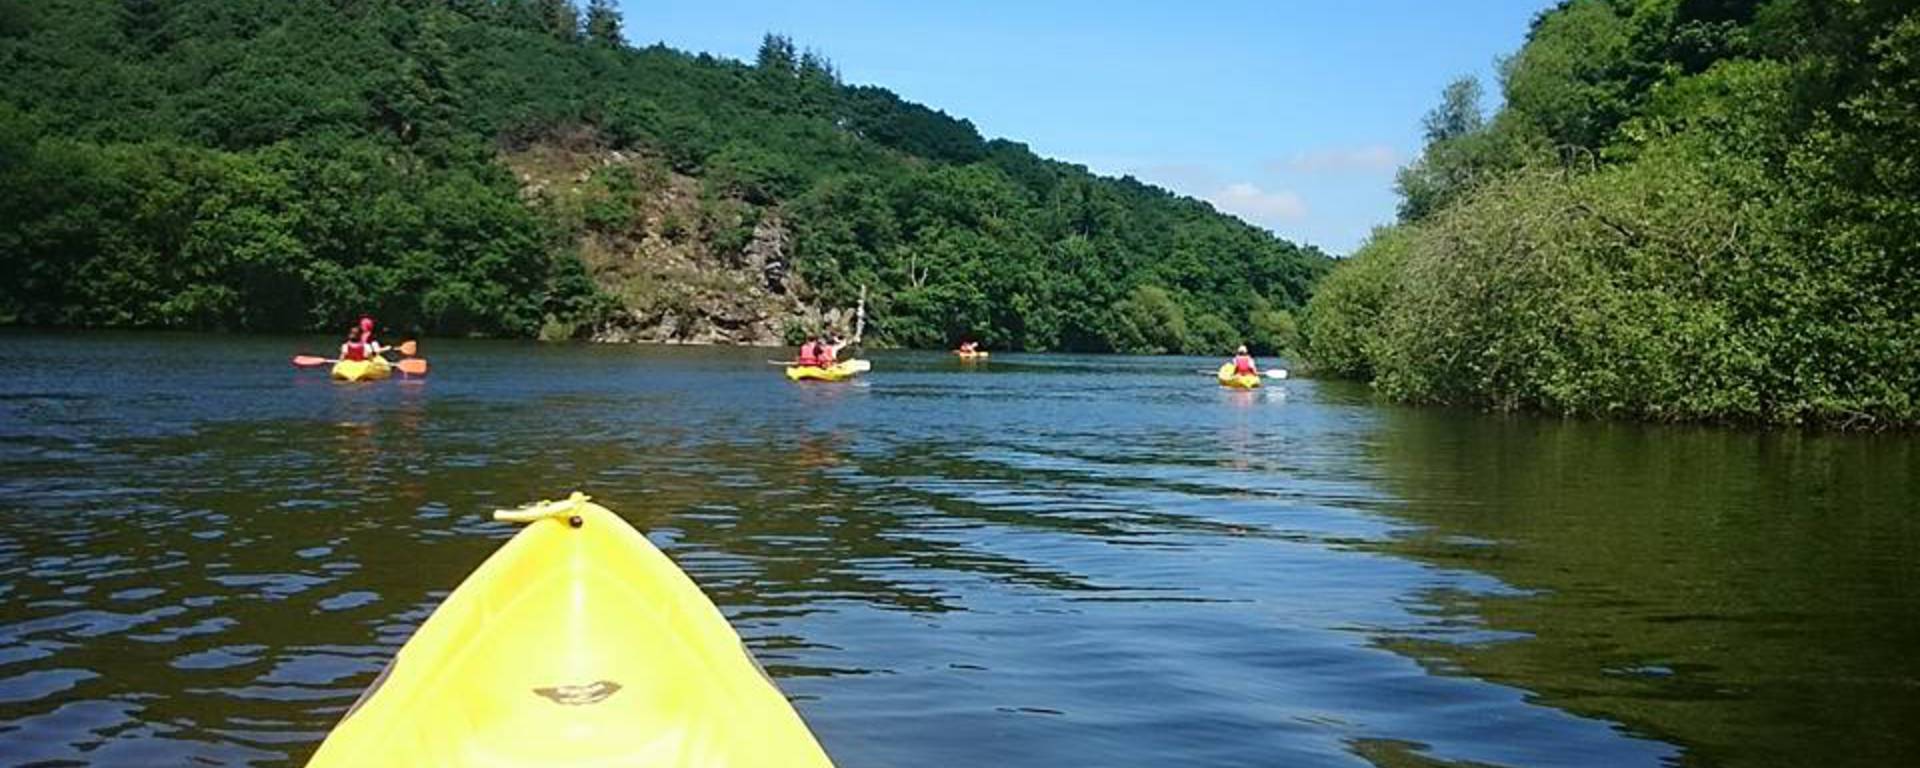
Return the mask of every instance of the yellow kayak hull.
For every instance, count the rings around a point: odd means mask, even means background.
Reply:
[[[350,360],[340,360],[331,368],[331,375],[333,379],[351,382],[376,380],[388,378],[391,374],[392,366],[384,357],[374,357],[367,360],[358,361]]]
[[[471,574],[423,623],[361,699],[335,727],[308,764],[309,768],[363,768],[368,766],[725,767],[776,766],[831,767],[831,761],[791,705],[760,668],[718,609],[676,565],[619,516],[577,494],[571,499],[498,516],[530,523]]]
[[[990,357],[990,352],[983,351],[973,352],[964,352],[956,351],[955,353],[958,358],[963,361],[968,361],[983,360]]]
[[[840,381],[853,377],[862,369],[855,364],[860,361],[849,360],[841,362],[829,367],[803,366],[789,366],[785,369],[786,375],[790,380],[797,381],[815,380],[820,381]]]
[[[1224,365],[1219,369],[1217,377],[1221,386],[1238,389],[1253,389],[1261,386],[1261,377],[1254,374],[1235,375],[1235,365],[1230,363]]]

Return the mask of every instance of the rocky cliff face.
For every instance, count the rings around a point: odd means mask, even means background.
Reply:
[[[791,239],[777,209],[764,209],[718,195],[696,178],[678,174],[657,158],[555,142],[512,153],[504,158],[521,183],[523,200],[550,213],[576,243],[583,262],[600,288],[619,303],[615,313],[596,327],[570,330],[595,341],[754,345],[782,345],[804,333],[841,324],[843,311],[823,312],[810,303],[811,292],[791,266]]]

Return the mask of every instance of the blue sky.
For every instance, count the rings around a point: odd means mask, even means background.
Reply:
[[[849,0],[809,3],[768,0],[621,0],[627,36],[635,46],[661,42],[679,49],[750,60],[764,32],[780,32],[829,56],[849,83],[881,85],[907,98],[973,121],[984,135],[1025,142],[1038,153],[1112,175],[1128,174],[1197,197],[1290,239],[1338,253],[1351,252],[1373,227],[1393,219],[1393,171],[1419,152],[1421,119],[1453,76],[1477,73],[1493,95],[1495,59],[1519,48],[1530,19],[1551,0],[1474,0],[1464,3],[1405,0],[1361,0],[1356,2],[1059,0],[948,2]]]

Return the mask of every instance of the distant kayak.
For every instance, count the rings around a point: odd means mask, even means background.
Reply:
[[[1231,363],[1220,366],[1217,376],[1220,386],[1239,389],[1253,389],[1261,386],[1261,376],[1254,374],[1235,375],[1235,366]]]
[[[786,374],[789,379],[796,381],[814,380],[821,381],[839,381],[847,379],[859,373],[870,369],[870,362],[863,360],[846,360],[829,367],[811,366],[789,366],[785,368]]]
[[[332,365],[331,374],[333,379],[351,382],[376,380],[388,378],[391,374],[391,364],[383,357],[374,357],[366,360],[341,360]]]
[[[718,609],[674,563],[618,515],[578,494],[567,500],[494,515],[526,526],[475,570],[423,623],[325,740],[307,767],[465,766],[691,766],[831,768],[831,761],[797,713],[763,671]]]
[[[986,351],[974,351],[972,352],[955,350],[954,354],[961,360],[964,361],[981,360],[986,359],[990,356],[990,352]]]

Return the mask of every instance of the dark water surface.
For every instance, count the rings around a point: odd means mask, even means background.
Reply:
[[[1911,765],[1920,762],[1920,448],[1914,437],[1826,436],[1593,424],[1378,406],[1352,386],[1296,380],[1252,394],[1223,391],[1198,372],[1214,360],[1004,355],[970,369],[941,354],[877,354],[873,373],[853,385],[794,385],[763,363],[769,351],[429,341],[430,379],[349,386],[284,365],[302,339],[0,334],[0,765],[298,765],[434,604],[512,531],[488,512],[582,489],[644,529],[716,599],[842,766]]]

